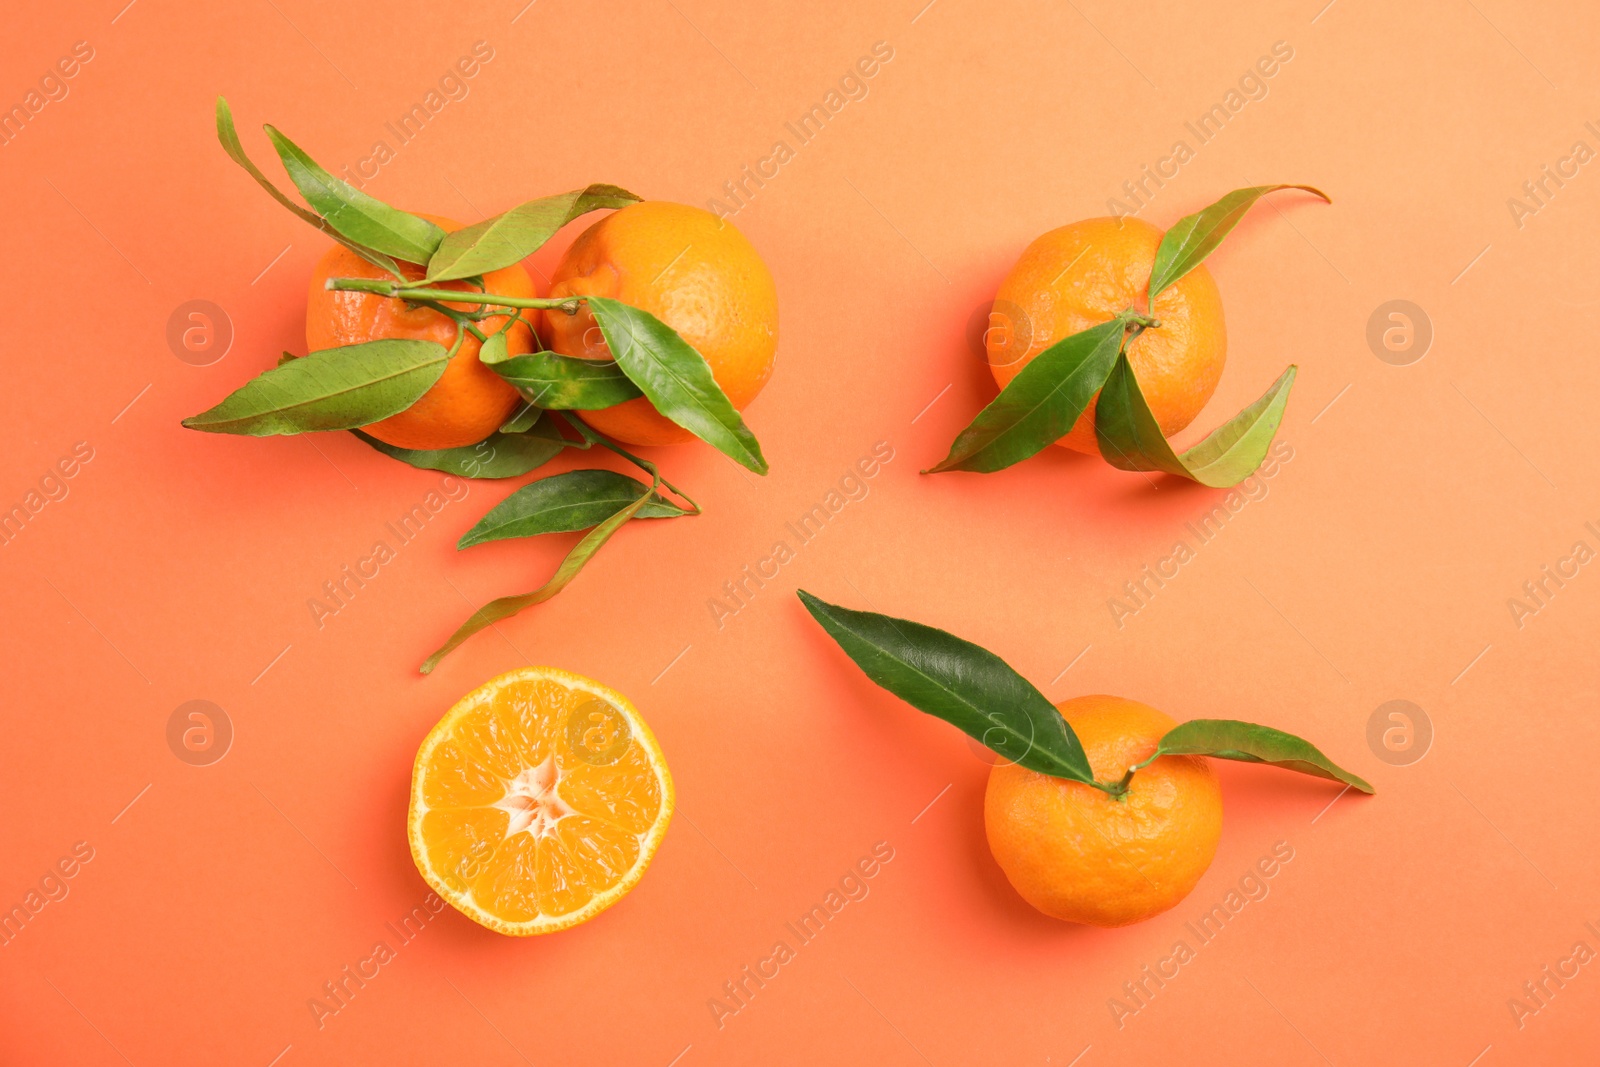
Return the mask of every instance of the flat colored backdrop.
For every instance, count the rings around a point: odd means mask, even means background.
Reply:
[[[1400,5],[1355,0],[1142,5],[908,0],[818,6],[686,0],[457,5],[96,0],[14,10],[0,50],[0,105],[13,110],[0,152],[6,304],[0,506],[24,508],[2,543],[5,744],[0,759],[0,906],[24,908],[0,948],[0,1062],[102,1064],[1081,1064],[1136,1062],[1460,1065],[1572,1062],[1600,1038],[1600,861],[1594,849],[1600,507],[1593,413],[1600,377],[1590,326],[1599,298],[1600,18],[1583,4],[1456,0]],[[307,606],[442,482],[341,434],[256,440],[189,433],[178,425],[302,342],[306,276],[326,245],[226,160],[211,129],[216,95],[230,98],[248,148],[276,173],[262,121],[400,206],[475,220],[529,198],[603,181],[696,206],[719,199],[773,268],[783,303],[777,372],[746,414],[773,466],[758,479],[702,445],[651,454],[707,507],[703,517],[626,528],[561,597],[467,643],[428,679],[414,667],[479,602],[541,583],[571,539],[453,548],[456,538],[519,482],[472,482],[332,615]],[[1263,767],[1221,766],[1227,821],[1215,864],[1182,906],[1135,928],[1104,932],[1044,919],[1015,896],[987,852],[980,817],[987,765],[959,733],[873,688],[801,611],[794,589],[943,626],[998,651],[1053,698],[1109,691],[1192,717],[1256,718],[1301,733],[1378,786],[1375,799]],[[1120,202],[1163,228],[1233,187],[1273,182],[1319,184],[1334,206],[1287,194],[1257,207],[1211,262],[1226,304],[1231,351],[1221,388],[1184,443],[1257,396],[1290,361],[1300,366],[1277,463],[1236,497],[1054,451],[998,475],[919,476],[995,389],[972,341],[999,280],[1031,238]],[[504,939],[448,910],[408,931],[400,923],[427,895],[403,838],[415,746],[459,694],[530,661],[575,669],[631,695],[662,741],[682,805],[656,861],[633,895],[586,927],[543,939]],[[875,850],[892,856],[808,943],[787,930]],[[808,542],[789,529],[874,452],[887,456]],[[209,757],[170,740],[169,720],[195,699],[221,708]],[[173,312],[195,299],[216,305],[216,339],[168,337]],[[735,602],[726,589],[783,541],[794,557]],[[782,940],[794,955],[760,986],[744,976]],[[546,276],[576,226],[530,261]]]

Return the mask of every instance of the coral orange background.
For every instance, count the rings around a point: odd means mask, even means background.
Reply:
[[[0,52],[0,106],[20,105],[80,40],[93,52],[0,150],[8,303],[0,505],[9,510],[46,480],[52,499],[0,548],[6,590],[0,907],[22,904],[60,862],[75,873],[0,952],[3,1063],[504,1064],[1120,1063],[1159,1056],[1193,1063],[1569,1063],[1599,1040],[1600,972],[1571,958],[1577,941],[1600,949],[1600,862],[1593,848],[1600,572],[1587,565],[1520,619],[1507,605],[1600,526],[1595,427],[1600,176],[1570,159],[1600,101],[1596,12],[1580,4],[1289,4],[937,3],[497,2],[464,14],[435,4],[93,2],[14,10]],[[780,365],[747,416],[774,468],[759,480],[703,446],[655,454],[707,514],[625,529],[563,596],[469,642],[428,679],[413,668],[477,602],[539,584],[570,540],[453,549],[455,538],[518,483],[475,483],[319,630],[305,603],[440,482],[341,435],[257,440],[192,434],[177,425],[301,343],[305,278],[323,243],[224,158],[210,125],[216,95],[229,96],[249,150],[275,174],[259,123],[273,121],[331,167],[366,165],[372,192],[405,207],[472,219],[595,180],[700,205],[759,164],[771,175],[734,217],[773,267],[783,301]],[[1213,261],[1233,342],[1221,389],[1184,443],[1253,399],[1291,360],[1302,368],[1280,437],[1293,452],[1203,545],[1186,530],[1227,495],[1054,452],[995,476],[918,476],[993,391],[970,325],[1024,245],[1047,228],[1095,214],[1183,138],[1194,151],[1140,213],[1161,227],[1242,184],[1314,182],[1335,205],[1287,195],[1256,208]],[[1078,929],[1036,915],[1007,887],[981,836],[984,765],[961,735],[873,688],[802,613],[794,588],[944,626],[996,650],[1053,697],[1108,690],[1192,717],[1256,718],[1306,735],[1380,789],[1372,799],[1262,767],[1221,766],[1228,817],[1217,861],[1183,906],[1129,930]],[[669,755],[682,807],[651,870],[630,898],[582,929],[533,941],[504,940],[445,910],[331,1015],[307,1007],[426,896],[402,837],[414,747],[457,695],[530,660],[582,671],[633,696]],[[894,459],[720,629],[708,605],[880,441]],[[707,1007],[881,841],[894,858],[735,1015]],[[221,762],[192,767],[167,747],[168,718],[195,698],[221,706],[235,734]],[[168,348],[168,316],[195,298],[224,308],[235,334],[225,358],[195,367]],[[1395,298],[1422,307],[1435,333],[1423,359],[1395,367],[1368,348],[1368,317]],[[1435,733],[1421,760],[1392,766],[1366,740],[1373,711],[1394,698],[1418,704]],[[407,144],[387,129],[481,41],[494,52]],[[1293,857],[1203,946],[1188,928],[1278,847]],[[809,142],[788,131],[881,41],[894,52]],[[1185,539],[1195,554],[1137,613],[1114,620],[1107,602]],[[1204,145],[1185,127],[1241,86],[1238,109]],[[1194,953],[1161,988],[1144,979],[1182,939]],[[1268,80],[1246,77],[1280,40],[1294,53]],[[62,482],[45,477],[82,442],[93,455]],[[547,274],[571,230],[531,261]]]

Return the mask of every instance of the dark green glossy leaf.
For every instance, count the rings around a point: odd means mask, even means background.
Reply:
[[[1123,354],[1117,358],[1096,402],[1096,433],[1100,452],[1107,462],[1123,470],[1159,470],[1188,478],[1188,471],[1168,443],[1142,394],[1127,356]]]
[[[809,612],[873,682],[925,712],[948,721],[1005,758],[1042,773],[1090,784],[1094,778],[1085,754],[1072,728],[1043,694],[996,655],[976,645],[932,627],[871,612],[858,611],[831,605],[800,589],[797,594]]]
[[[259,436],[345,429],[366,425],[407,409],[440,378],[452,353],[430,341],[389,339],[316,352],[261,373],[210,410],[183,420],[183,426],[201,431]]]
[[[642,395],[638,386],[634,385],[615,362],[583,359],[550,352],[539,352],[517,356],[490,365],[494,370],[517,388],[526,399],[542,408],[553,410],[592,410],[610,407]]]
[[[1274,191],[1293,189],[1306,191],[1331,204],[1330,198],[1318,189],[1305,185],[1277,184],[1234,190],[1200,212],[1180,219],[1162,238],[1154,262],[1148,290],[1152,305],[1156,296],[1198,266],[1222,241],[1258,199]]]
[[[641,199],[635,195],[614,185],[592,184],[585,189],[529,201],[500,215],[446,235],[428,262],[428,281],[433,282],[478,276],[519,262],[538,249],[563,226],[586,213],[603,208],[622,208]]]
[[[650,501],[651,497],[661,484],[658,474],[652,483],[650,495],[642,495],[631,504],[618,511],[584,536],[565,558],[549,581],[539,588],[528,593],[498,598],[473,613],[442,646],[428,657],[420,667],[421,674],[429,674],[445,656],[474,634],[527,608],[552,598],[564,589],[610,537]]]
[[[1032,456],[1069,432],[1105,380],[1118,354],[1126,327],[1122,319],[1114,319],[1056,342],[1027,363],[990,404],[957,436],[946,459],[925,473],[955,470],[990,472],[1002,469]]]
[[[670,327],[648,312],[605,297],[589,296],[585,299],[618,366],[664,416],[712,445],[753,472],[764,475],[769,470],[759,444],[715,380],[705,359]]]
[[[323,218],[290,199],[273,184],[245,153],[237,133],[230,109],[224,98],[219,96],[216,107],[216,122],[218,138],[226,153],[278,202],[297,216],[358,255],[382,269],[400,277],[399,265],[390,257],[346,239]]]
[[[266,125],[265,130],[275,147],[289,176],[309,204],[322,215],[335,230],[352,242],[410,263],[425,264],[444,238],[444,231],[432,222],[395,208],[357,189],[329,173],[273,126]]]
[[[1096,402],[1096,433],[1100,451],[1107,462],[1123,470],[1157,470],[1181,476],[1215,489],[1235,486],[1259,467],[1282,419],[1297,368],[1291,364],[1266,393],[1181,456],[1172,451],[1147,403],[1125,354],[1119,357]]]
[[[517,477],[541,466],[563,451],[563,444],[529,434],[497,432],[478,444],[439,450],[410,450],[388,444],[358,430],[351,430],[355,435],[379,452],[417,468],[436,470],[470,478],[491,479]]]
[[[589,529],[650,492],[649,487],[634,478],[606,469],[581,469],[550,476],[525,485],[502,501],[459,539],[457,547],[463,549],[483,542]],[[670,518],[689,514],[655,493],[651,497],[635,514],[636,518]]]
[[[1238,721],[1201,719],[1182,723],[1167,733],[1158,744],[1157,755],[1203,755],[1232,760],[1264,763],[1343,783],[1367,794],[1374,794],[1374,788],[1363,779],[1337,766],[1312,744],[1294,735],[1270,727]]]

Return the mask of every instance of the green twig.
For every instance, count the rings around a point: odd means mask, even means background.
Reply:
[[[330,278],[324,283],[328,290],[363,292],[415,302],[438,301],[485,304],[522,309],[559,309],[575,316],[584,298],[580,296],[557,298],[516,297],[499,294],[403,285],[379,279],[351,278]]]
[[[697,515],[702,513],[702,509],[687,493],[660,476],[658,469],[654,464],[634,455],[598,433],[567,411],[557,411],[589,444],[598,444],[623,457],[648,472],[670,491],[680,497],[690,505],[691,514]]]

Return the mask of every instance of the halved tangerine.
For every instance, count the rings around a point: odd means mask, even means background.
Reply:
[[[665,833],[674,807],[673,783],[658,744],[634,706],[621,694],[588,678],[550,667],[528,667],[496,677],[463,697],[426,736],[415,760],[407,831],[413,858],[424,879],[445,899],[470,918],[500,933],[523,936],[553,932],[584,922],[616,902],[637,884]]]

